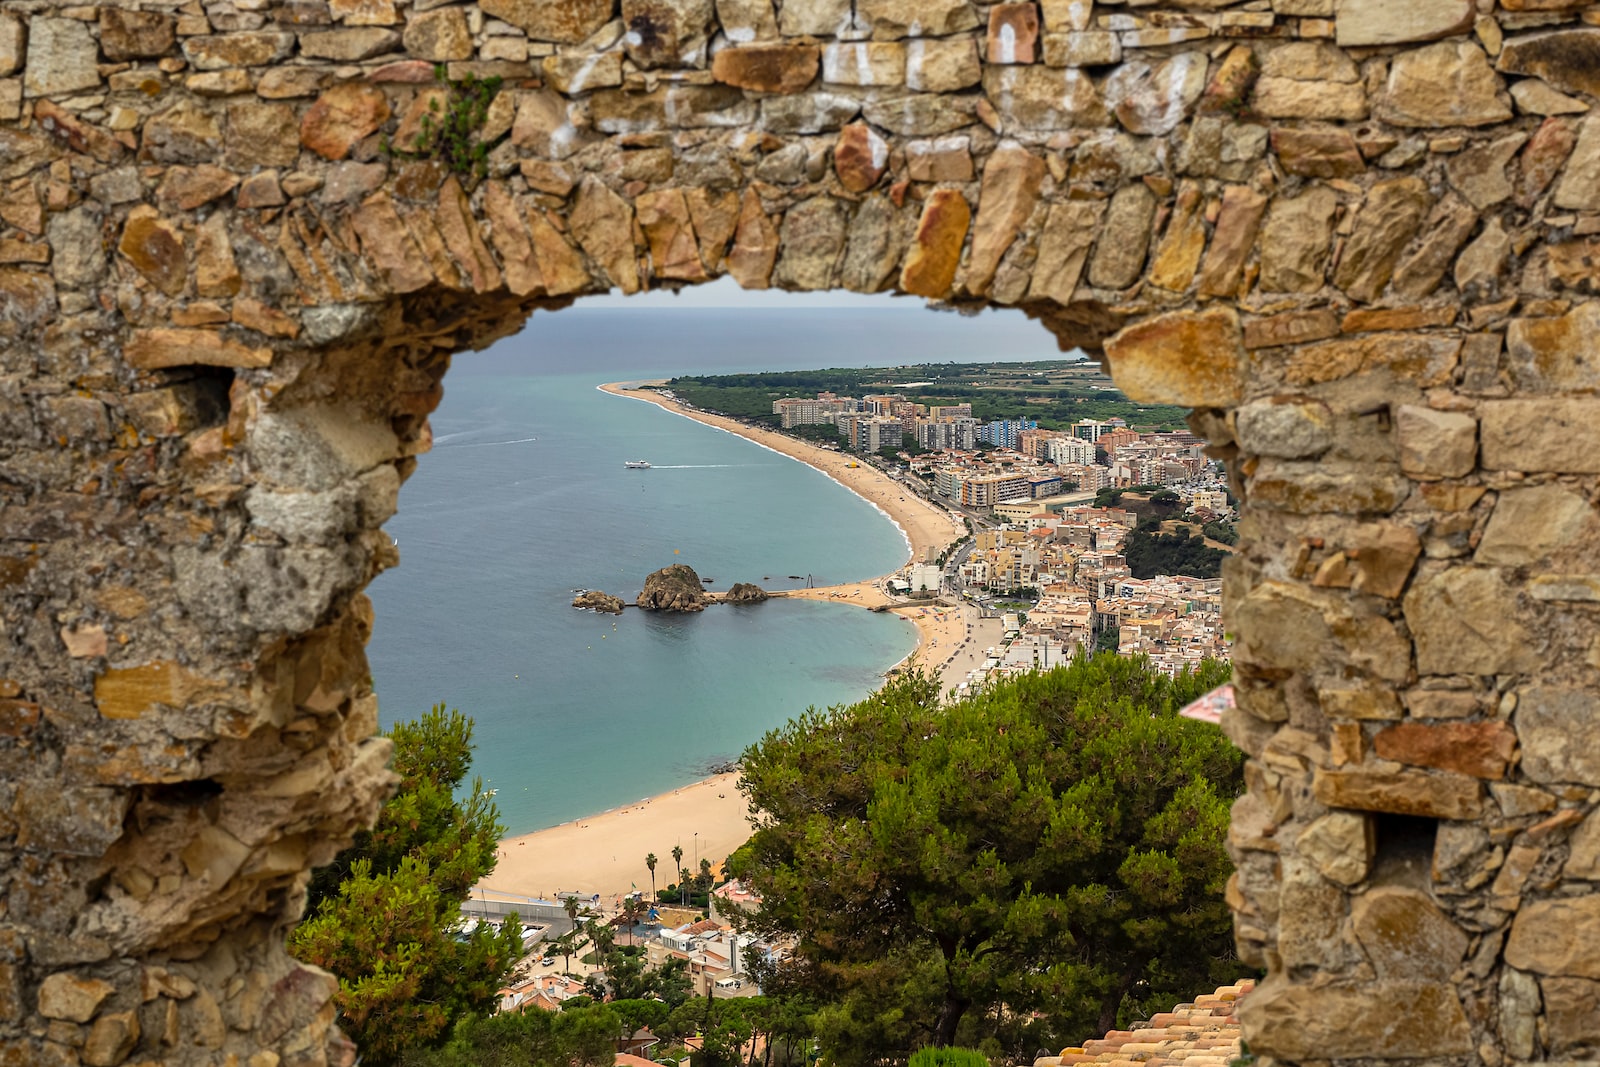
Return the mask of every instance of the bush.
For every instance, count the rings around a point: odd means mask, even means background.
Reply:
[[[960,1048],[943,1048],[927,1047],[918,1050],[911,1055],[907,1067],[989,1067],[989,1060],[981,1053],[974,1049]]]

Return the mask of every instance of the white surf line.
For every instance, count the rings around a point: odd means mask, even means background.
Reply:
[[[608,392],[597,385],[596,390],[611,396],[616,396],[641,402],[709,429],[724,433],[790,460],[817,474],[861,499],[891,523],[899,533],[905,546],[907,565],[914,559],[914,547],[908,532],[892,515],[879,505],[850,486],[810,463],[758,441],[720,426],[704,422],[685,413],[640,397]],[[863,581],[872,581],[886,576],[877,576]],[[834,584],[852,584],[847,581]],[[617,388],[628,388],[622,384]]]
[[[537,436],[505,441],[483,442],[472,442],[457,444],[448,444],[441,446],[447,448],[465,448],[488,447],[526,443],[537,441]],[[436,438],[434,446],[439,447],[439,442]],[[460,436],[458,434],[449,436]]]

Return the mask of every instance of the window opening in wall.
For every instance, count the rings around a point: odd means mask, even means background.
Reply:
[[[1373,813],[1375,844],[1375,853],[1370,882],[1375,885],[1393,885],[1429,890],[1432,883],[1432,869],[1439,824],[1437,819],[1386,813]]]

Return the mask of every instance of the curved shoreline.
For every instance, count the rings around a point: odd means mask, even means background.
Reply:
[[[610,906],[625,892],[651,884],[642,857],[653,850],[660,862],[658,885],[668,884],[671,844],[684,846],[686,866],[692,862],[691,848],[716,863],[745,841],[751,832],[748,807],[738,790],[737,773],[709,777],[650,798],[534,832],[502,838],[497,869],[472,892],[492,900],[496,894],[542,896],[559,890],[601,895],[603,905]],[[748,427],[731,418],[690,409],[651,390],[626,387],[643,383],[607,383],[597,388],[612,395],[653,404],[667,411],[734,435],[808,466],[872,505],[898,528],[907,546],[908,561],[933,555],[966,534],[947,514],[906,491],[870,464],[846,469],[852,458],[770,431]],[[931,670],[943,674],[942,689],[964,676],[975,652],[968,650],[975,635],[966,608],[895,604],[883,590],[887,575],[866,581],[819,588],[774,591],[773,596],[839,602],[866,609],[891,610],[917,627],[918,647],[895,668],[916,657]]]

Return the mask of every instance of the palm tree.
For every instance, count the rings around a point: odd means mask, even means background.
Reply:
[[[681,871],[681,862],[684,852],[680,843],[674,846],[671,852],[676,867]]]
[[[687,895],[689,887],[690,873],[687,868],[680,868],[679,881],[682,892],[682,897],[681,902],[683,906],[687,907]]]
[[[655,873],[658,861],[655,854],[652,852],[647,854],[645,861],[648,869],[650,873],[652,886],[651,899],[652,904],[656,903]]]

